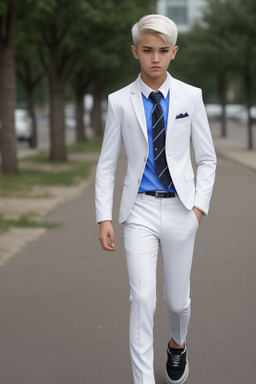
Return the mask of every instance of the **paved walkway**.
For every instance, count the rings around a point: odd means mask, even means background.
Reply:
[[[59,206],[45,216],[46,221],[60,222],[60,227],[49,231],[27,246],[0,268],[0,327],[1,337],[0,360],[0,382],[4,384],[114,384],[119,383],[132,384],[128,345],[128,284],[122,240],[122,227],[117,224],[117,206],[114,212],[117,252],[113,254],[102,252],[98,242],[98,229],[95,223],[94,202],[94,187],[92,182],[73,200]],[[216,148],[219,158],[216,185],[209,218],[203,220],[198,233],[192,275],[192,317],[188,341],[191,370],[188,384],[254,384],[256,380],[255,348],[254,344],[256,319],[255,300],[255,199],[256,177],[250,169],[225,159],[235,151],[231,141],[216,141]],[[168,322],[162,298],[161,268],[158,268],[158,301],[155,322],[155,368],[157,384],[164,384],[163,366],[165,359],[165,346],[168,335]],[[126,160],[121,156],[117,172],[116,200],[119,200]],[[250,168],[255,168],[256,160],[254,151]],[[243,191],[241,200],[241,187]]]
[[[48,193],[52,198],[39,199],[35,198],[25,199],[14,199],[2,198],[0,202],[0,211],[8,217],[16,217],[18,213],[19,215],[33,212],[43,219],[47,213],[51,211],[60,204],[73,199],[87,187],[88,183],[86,181],[81,185],[70,188],[48,188]],[[12,228],[8,233],[0,234],[0,266],[14,256],[25,246],[31,241],[33,241],[46,232],[46,230],[42,228],[36,228],[20,229]],[[252,170],[256,171],[256,150],[250,151],[246,149],[245,145],[237,141],[230,139],[224,139],[217,136],[214,139],[217,155],[223,158],[227,159],[244,166]],[[22,158],[37,152],[37,150],[25,149],[19,152],[19,157]],[[85,159],[96,161],[98,154],[89,153],[82,157]],[[79,155],[73,155],[74,158]]]
[[[227,138],[214,137],[214,141],[217,155],[222,157],[233,161],[237,163],[255,171],[256,169],[256,149],[249,151],[245,146],[245,145],[237,141]]]

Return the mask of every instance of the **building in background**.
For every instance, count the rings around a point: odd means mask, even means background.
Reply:
[[[157,5],[157,12],[166,16],[174,20],[178,27],[179,31],[184,32],[189,30],[192,26],[195,21],[199,20],[202,14],[202,10],[206,4],[206,0],[158,0]]]

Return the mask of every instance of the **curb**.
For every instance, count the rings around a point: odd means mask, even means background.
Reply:
[[[248,150],[244,145],[237,141],[227,138],[213,137],[216,152],[218,156],[228,160],[232,161],[253,171],[256,171],[256,150]]]

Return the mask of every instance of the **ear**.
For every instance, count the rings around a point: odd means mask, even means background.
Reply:
[[[178,46],[174,46],[173,50],[172,51],[172,56],[171,60],[174,60],[177,53],[179,49],[179,47]]]
[[[137,48],[133,45],[132,44],[131,49],[135,59],[138,59]]]

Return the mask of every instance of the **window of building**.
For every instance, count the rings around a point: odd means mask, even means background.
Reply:
[[[188,24],[188,9],[187,0],[178,0],[180,1],[174,0],[168,0],[167,5],[167,16],[175,21],[176,24],[180,25],[184,25]]]

